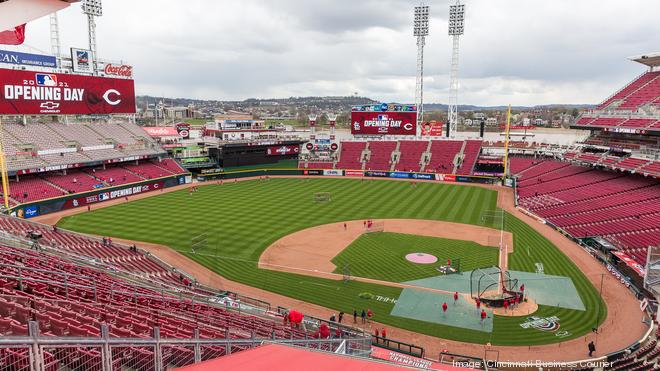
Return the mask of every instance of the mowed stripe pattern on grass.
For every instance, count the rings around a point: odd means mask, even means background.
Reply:
[[[560,341],[555,335],[535,330],[521,330],[519,325],[525,318],[496,318],[494,327],[501,330],[488,337],[482,333],[389,316],[393,304],[359,299],[358,294],[365,291],[392,298],[398,297],[400,289],[364,283],[334,281],[293,274],[257,269],[257,261],[264,249],[279,238],[299,230],[317,225],[348,220],[388,218],[430,219],[482,225],[480,218],[484,211],[496,209],[497,193],[483,188],[434,183],[418,183],[415,188],[408,182],[341,179],[272,179],[203,186],[190,196],[186,190],[161,195],[69,217],[62,220],[60,226],[78,231],[157,243],[170,246],[231,280],[349,313],[356,309],[371,307],[380,322],[422,333],[460,341],[499,344],[542,344]],[[590,331],[595,310],[603,313],[602,302],[593,287],[565,256],[537,232],[513,217],[506,229],[513,232],[516,246],[533,246],[545,260],[547,274],[561,274],[560,270],[573,279],[589,311],[557,311],[553,308],[541,308],[539,313],[559,313],[563,321],[571,321],[571,338]],[[517,247],[510,260],[511,269],[534,271],[533,262],[519,256],[527,249]],[[191,253],[191,238],[203,233],[209,237],[205,255]],[[332,202],[320,204],[313,201],[316,192],[332,193]]]
[[[364,234],[357,239],[332,260],[336,267],[335,273],[343,273],[343,268],[348,264],[351,276],[364,277],[396,282],[403,282],[442,275],[437,269],[440,265],[446,265],[448,259],[455,259],[460,258],[461,270],[468,271],[476,268],[497,265],[498,257],[498,248],[483,246],[471,241],[456,240],[398,233],[376,233]],[[416,264],[405,259],[406,254],[422,252],[438,257],[438,262],[431,264]]]

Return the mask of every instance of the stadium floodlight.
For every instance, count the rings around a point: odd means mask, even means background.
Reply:
[[[84,14],[96,16],[102,16],[102,4],[101,0],[83,0],[82,5],[82,9]]]
[[[465,5],[461,4],[459,0],[454,5],[450,5],[449,22],[448,33],[453,39],[452,57],[451,61],[450,80],[450,94],[448,110],[448,115],[447,136],[456,134],[458,123],[458,81],[459,44],[459,38],[464,32]]]
[[[97,70],[96,66],[97,54],[96,31],[95,17],[99,17],[102,16],[102,5],[101,0],[83,0],[82,5],[82,9],[83,13],[87,15],[88,19],[88,34],[90,54],[90,63],[93,72],[95,75]]]
[[[413,34],[417,39],[417,72],[416,79],[415,102],[417,109],[417,133],[418,137],[421,130],[421,123],[423,119],[423,60],[424,56],[423,52],[425,44],[425,37],[428,36],[429,30],[429,6],[421,5],[414,8],[414,23]]]

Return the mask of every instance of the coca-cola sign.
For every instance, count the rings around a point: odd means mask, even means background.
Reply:
[[[107,75],[112,75],[124,77],[128,77],[128,78],[132,77],[132,66],[124,65],[120,65],[106,64],[104,69],[104,73]]]

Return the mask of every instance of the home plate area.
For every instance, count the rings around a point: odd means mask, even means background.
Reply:
[[[453,295],[409,288],[403,290],[390,314],[395,316],[486,332],[492,332],[493,324],[493,311],[489,308],[485,308],[488,317],[482,322],[473,300],[468,298],[470,294],[470,271],[461,274],[451,275],[442,275],[429,278],[405,282],[403,283],[425,288],[460,293],[459,298],[455,303]],[[525,285],[525,295],[539,305],[584,311],[585,307],[571,279],[567,277],[525,272],[508,271],[512,278],[518,279],[520,283]],[[443,313],[442,307],[443,303],[447,303],[447,311]]]

